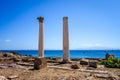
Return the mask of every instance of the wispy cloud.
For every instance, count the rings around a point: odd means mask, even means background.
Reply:
[[[98,43],[92,44],[93,43],[90,43],[86,44],[82,44],[83,47],[101,47],[102,45]]]
[[[11,42],[11,40],[10,39],[6,39],[5,42]]]

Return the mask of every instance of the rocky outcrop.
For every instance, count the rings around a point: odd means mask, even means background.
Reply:
[[[81,59],[80,62],[81,65],[88,65],[89,64],[89,60],[87,59]]]
[[[10,57],[14,57],[19,58],[21,55],[18,53],[14,52],[10,52],[6,54],[8,55],[6,56]]]

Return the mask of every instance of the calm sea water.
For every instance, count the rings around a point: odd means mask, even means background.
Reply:
[[[70,57],[73,58],[105,58],[105,54],[108,53],[113,54],[118,58],[120,58],[120,50],[106,50],[108,51],[104,50],[70,50]],[[13,51],[18,53],[22,55],[29,55],[34,56],[38,56],[38,50],[1,50],[4,52],[8,52]],[[62,57],[63,55],[63,51],[61,50],[45,50],[44,52],[44,56],[47,57]]]

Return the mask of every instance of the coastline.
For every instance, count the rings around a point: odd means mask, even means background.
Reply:
[[[70,59],[72,60],[68,63],[61,63],[62,59],[60,57],[52,58],[45,58],[47,62],[47,67],[43,68],[42,68],[39,70],[35,70],[34,67],[34,61],[36,57],[28,56],[21,56],[15,53],[9,53],[7,57],[3,56],[1,56],[0,61],[0,78],[1,76],[9,80],[13,80],[11,78],[15,79],[16,80],[62,80],[60,79],[65,80],[82,80],[86,79],[91,80],[114,80],[114,77],[117,80],[119,80],[120,78],[120,69],[118,68],[109,68],[102,66],[98,66],[97,68],[93,67],[91,67],[87,64],[86,66],[86,62],[87,62],[91,60],[94,62],[94,61],[98,61],[99,59],[90,59],[92,58],[86,59],[76,59],[78,58]],[[80,62],[83,61],[82,63]]]
[[[71,50],[69,51],[70,53],[70,58],[105,58],[105,56],[104,56],[107,52],[111,54],[113,54],[117,57],[120,58],[120,54],[119,56],[120,50],[106,50],[108,51],[104,50]],[[27,55],[33,56],[37,57],[38,55],[38,50],[0,50],[0,51],[5,52],[15,52],[19,53],[24,56]],[[54,57],[52,58],[59,57],[63,57],[63,53],[62,50],[44,50],[45,56],[46,57]]]

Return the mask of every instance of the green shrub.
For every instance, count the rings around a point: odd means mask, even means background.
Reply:
[[[119,58],[115,58],[111,57],[106,60],[103,60],[99,61],[99,64],[104,65],[107,67],[114,68],[120,68],[120,59]]]

